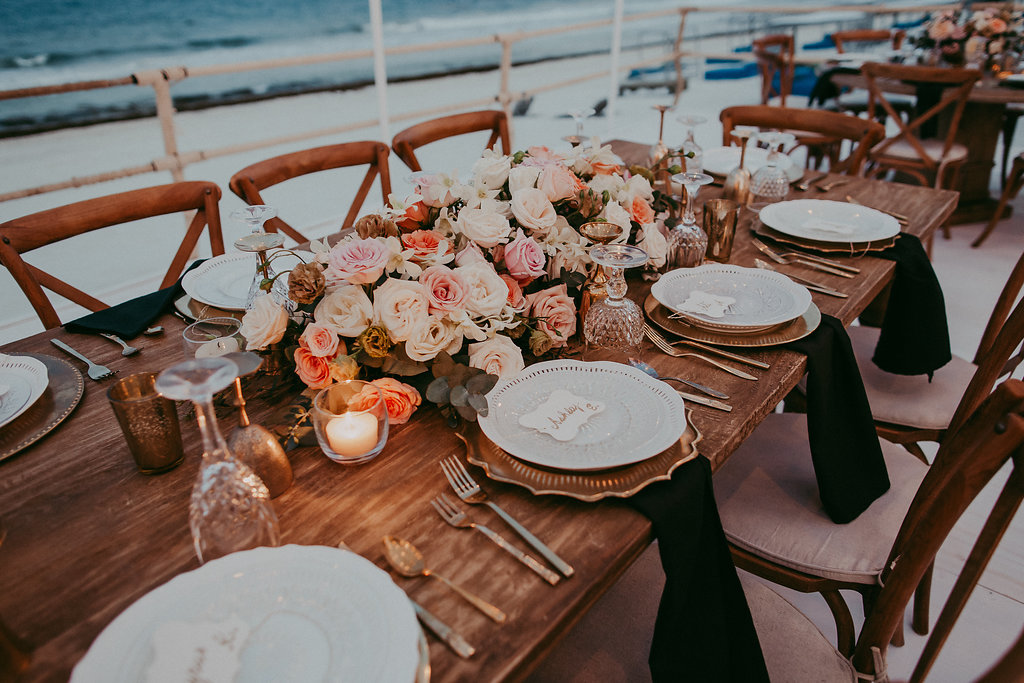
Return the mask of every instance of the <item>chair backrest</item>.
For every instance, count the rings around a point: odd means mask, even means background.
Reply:
[[[888,43],[894,51],[900,49],[907,33],[901,29],[851,29],[853,30],[837,31],[830,35],[838,53],[844,53],[849,48],[869,44]]]
[[[508,154],[512,152],[507,118],[503,111],[485,110],[452,115],[430,120],[407,128],[395,135],[392,141],[392,148],[397,156],[413,171],[423,170],[414,152],[417,148],[441,139],[478,131],[492,131],[485,148],[492,149],[500,138],[503,153]]]
[[[953,146],[962,115],[971,91],[980,76],[979,70],[890,64],[868,62],[863,65],[862,72],[866,78],[869,94],[868,116],[875,117],[878,105],[882,108],[889,119],[898,126],[899,132],[880,143],[872,152],[872,157],[883,153],[897,142],[908,144],[920,159],[922,167],[930,171],[937,170],[943,158]],[[921,142],[925,136],[921,129],[947,111],[952,111],[940,154],[929,153]],[[917,90],[919,110],[909,121],[904,121],[886,96],[887,92],[905,92],[909,85]],[[935,103],[920,112],[921,101],[933,96],[937,92],[941,92]]]
[[[794,74],[794,41],[792,35],[782,34],[763,36],[752,41],[752,51],[755,57],[761,79],[761,104],[768,104],[773,97],[778,97],[781,105],[785,106],[786,100],[791,91]]]
[[[108,308],[106,304],[50,274],[24,261],[20,254],[98,229],[178,212],[196,211],[159,287],[164,288],[174,283],[184,269],[204,229],[208,226],[212,255],[224,254],[219,208],[220,189],[214,182],[192,181],[140,189],[87,200],[32,214],[0,224],[0,262],[6,266],[29,300],[45,328],[59,327],[61,322],[43,287],[92,311]]]
[[[347,228],[353,225],[375,179],[379,176],[383,205],[387,205],[391,189],[388,159],[389,149],[385,143],[374,141],[359,141],[324,146],[295,152],[260,161],[235,173],[230,180],[229,187],[233,193],[251,205],[266,204],[260,192],[267,188],[300,176],[338,168],[367,165],[367,170],[341,227]],[[306,242],[307,238],[278,216],[267,221],[264,226],[268,231],[284,233],[298,242]]]
[[[866,618],[851,661],[859,673],[874,675],[880,663],[874,651],[884,655],[887,645],[902,622],[906,605],[955,523],[981,490],[1007,462],[1012,460],[1013,468],[1008,481],[994,506],[934,628],[935,652],[926,651],[918,665],[918,670],[927,670],[961,610],[1024,496],[1024,382],[1010,379],[999,386],[952,437],[943,441],[939,455],[919,487],[895,542],[886,568],[879,580],[882,587],[874,606]]]
[[[849,154],[829,170],[855,175],[860,171],[868,150],[885,137],[885,127],[880,123],[841,113],[815,109],[801,109],[762,105],[749,105],[725,108],[720,114],[723,130],[723,145],[732,144],[731,132],[735,126],[755,126],[762,129],[774,129],[814,133],[829,138],[850,141],[851,148]]]

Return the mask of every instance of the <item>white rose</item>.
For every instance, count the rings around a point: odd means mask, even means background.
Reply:
[[[603,209],[599,217],[604,219],[623,228],[623,234],[614,241],[614,243],[628,237],[631,225],[631,215],[621,206],[615,202],[610,202]]]
[[[653,201],[653,191],[650,183],[643,175],[633,175],[625,183],[625,194],[628,195],[628,204],[631,205],[633,198],[638,197],[647,202]]]
[[[289,315],[285,308],[276,302],[270,294],[261,294],[255,298],[252,308],[243,315],[240,333],[246,340],[248,350],[258,350],[281,341],[286,330],[289,319]]]
[[[470,208],[463,208],[459,213],[457,224],[460,232],[478,245],[485,248],[493,248],[499,244],[507,242],[511,231],[508,219],[499,213],[483,208],[476,209]]]
[[[463,338],[454,325],[446,324],[441,317],[430,315],[425,321],[416,328],[405,342],[405,350],[410,359],[421,362],[431,360],[441,351],[446,351],[451,354],[457,353],[462,346]]]
[[[513,192],[511,206],[513,214],[519,223],[532,234],[545,235],[555,224],[557,217],[554,206],[542,190],[535,188],[525,188]]]
[[[333,328],[343,337],[356,337],[371,325],[373,314],[373,305],[361,286],[351,285],[346,285],[336,289],[325,296],[317,305],[314,311],[314,318],[319,323]]]
[[[478,184],[492,190],[500,189],[508,179],[511,168],[511,158],[491,150],[486,150],[483,155],[474,165],[472,170],[473,176]]]
[[[486,341],[469,345],[469,365],[483,370],[488,373],[496,375],[501,379],[510,379],[523,370],[525,366],[521,350],[508,336],[498,335]]]
[[[405,341],[419,325],[424,323],[428,315],[428,300],[422,285],[418,282],[389,278],[374,291],[373,311],[375,319],[385,326],[392,341],[399,342]]]
[[[647,253],[650,264],[656,268],[660,269],[665,265],[668,245],[666,236],[661,232],[660,227],[657,223],[643,225],[644,239],[637,245]]]
[[[534,166],[517,166],[511,170],[508,178],[509,186],[509,192],[514,193],[522,189],[531,188],[535,188],[541,168]]]
[[[462,276],[466,284],[467,294],[465,306],[467,311],[472,315],[489,317],[498,315],[502,310],[508,295],[508,288],[503,279],[497,274],[492,265],[486,262],[479,262],[455,269]]]
[[[611,198],[616,198],[625,185],[625,183],[621,176],[615,174],[610,175],[596,175],[587,183],[588,187],[596,194],[600,195],[604,191],[608,191]]]

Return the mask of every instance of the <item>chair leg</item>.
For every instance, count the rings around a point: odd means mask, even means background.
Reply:
[[[1008,186],[1007,170],[1010,150],[1013,140],[1018,119],[1024,112],[1010,110],[1004,111],[1004,117],[1002,129],[1002,152],[1000,177],[1002,190]]]
[[[925,453],[918,443],[914,442],[906,443],[901,444],[904,448],[923,463],[927,465],[930,464]]]
[[[922,577],[915,591],[912,623],[912,627],[915,632],[920,635],[927,635],[929,631],[929,617],[930,595],[934,565],[934,561],[928,568]]]
[[[861,594],[864,611],[865,615],[870,614],[874,607],[880,589],[877,587],[865,587]],[[894,647],[902,647],[905,643],[904,626],[902,618],[899,624],[894,632],[890,642]]]
[[[846,657],[852,656],[855,645],[855,633],[853,621],[847,604],[838,590],[829,590],[820,592],[832,612],[837,628],[837,650]]]
[[[972,243],[972,247],[979,247],[995,228],[1000,220],[1008,202],[1019,193],[1024,182],[1024,158],[1020,156],[1014,159],[1011,175],[1001,196],[995,212],[987,225],[980,235]]]

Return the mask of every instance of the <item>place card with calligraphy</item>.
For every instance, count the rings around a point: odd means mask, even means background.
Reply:
[[[153,659],[146,672],[146,680],[152,682],[201,680],[206,681],[232,681],[241,667],[241,654],[250,633],[250,626],[238,616],[233,615],[227,619],[217,622],[206,621],[192,622],[173,620],[160,625],[153,634]]]
[[[519,423],[523,426],[548,434],[559,441],[572,441],[577,435],[581,427],[587,423],[592,417],[605,409],[605,404],[598,400],[581,397],[562,389],[553,391],[549,398],[534,410],[519,417]]]
[[[678,311],[692,313],[714,318],[720,318],[724,317],[729,307],[736,303],[736,298],[723,295],[718,295],[698,290],[693,290],[685,301],[677,306]]]

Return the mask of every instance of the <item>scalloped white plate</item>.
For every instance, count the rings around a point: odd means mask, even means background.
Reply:
[[[31,407],[48,387],[48,375],[45,365],[37,359],[27,356],[12,356],[0,353],[0,385],[7,388],[0,396],[0,428],[11,422]]]
[[[796,238],[843,244],[871,242],[891,238],[900,233],[899,222],[893,217],[869,207],[831,200],[798,199],[770,204],[761,209],[759,217],[764,224],[777,231]]]
[[[210,258],[201,265],[186,273],[182,280],[182,286],[185,292],[194,299],[205,304],[226,310],[245,310],[247,295],[256,271],[256,255],[251,253],[238,252]],[[271,266],[276,272],[282,273],[281,278],[286,284],[288,275],[285,271],[289,270],[299,263],[301,259],[289,254],[284,254],[271,260]],[[305,262],[311,262],[315,256],[309,252],[297,252]]]

